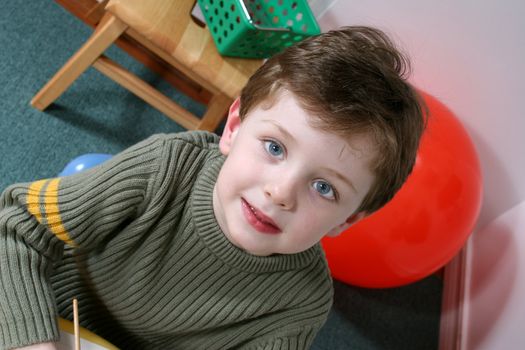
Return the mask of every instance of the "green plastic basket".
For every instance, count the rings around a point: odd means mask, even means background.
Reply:
[[[250,58],[266,58],[306,38],[320,33],[319,27],[306,1],[302,0],[198,0],[201,9],[219,52],[223,55]]]

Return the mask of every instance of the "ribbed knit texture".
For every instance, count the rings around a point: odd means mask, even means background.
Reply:
[[[0,198],[0,349],[58,339],[56,316],[72,319],[72,297],[79,298],[80,324],[124,349],[307,349],[326,318],[332,302],[332,285],[322,250],[319,245],[299,254],[259,257],[248,254],[232,245],[220,230],[213,213],[212,200],[213,187],[224,159],[218,150],[216,136],[205,132],[191,132],[179,134],[154,136],[121,153],[102,165],[73,176],[10,186]]]

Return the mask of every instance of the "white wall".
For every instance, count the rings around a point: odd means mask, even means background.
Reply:
[[[412,58],[413,64],[412,83],[435,96],[448,106],[464,124],[476,145],[481,162],[484,179],[484,201],[478,227],[482,227],[502,213],[525,199],[525,110],[522,106],[525,99],[525,0],[500,0],[464,1],[451,0],[429,1],[407,0],[378,0],[356,1],[338,0],[318,19],[323,31],[345,25],[375,25],[390,33]]]
[[[392,34],[412,58],[414,71],[412,81],[415,85],[437,97],[449,107],[463,123],[477,148],[484,177],[484,201],[477,228],[468,243],[465,280],[466,293],[464,302],[461,349],[522,349],[525,338],[523,325],[525,321],[525,193],[525,120],[525,87],[525,1],[521,0],[449,0],[429,1],[407,0],[380,0],[354,1],[338,0],[319,18],[323,31],[345,25],[375,25]]]
[[[470,350],[490,350],[495,349],[516,350],[524,348],[525,338],[525,304],[524,300],[525,292],[525,200],[504,213],[475,234],[475,239],[470,242],[467,252],[468,261],[472,262],[466,272],[465,288],[466,292],[463,311],[461,349]]]

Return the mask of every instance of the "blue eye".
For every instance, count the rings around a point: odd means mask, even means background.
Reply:
[[[282,146],[276,142],[269,140],[268,141],[264,141],[264,145],[267,152],[274,157],[282,157],[284,152]]]
[[[336,197],[335,192],[331,185],[328,183],[324,181],[320,180],[317,180],[312,183],[312,187],[322,196],[329,199],[335,199]]]

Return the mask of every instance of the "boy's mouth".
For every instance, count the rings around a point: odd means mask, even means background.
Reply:
[[[243,198],[241,198],[241,204],[243,213],[246,219],[250,225],[258,231],[262,233],[273,234],[278,234],[282,232],[281,230],[274,221],[249,203]]]

